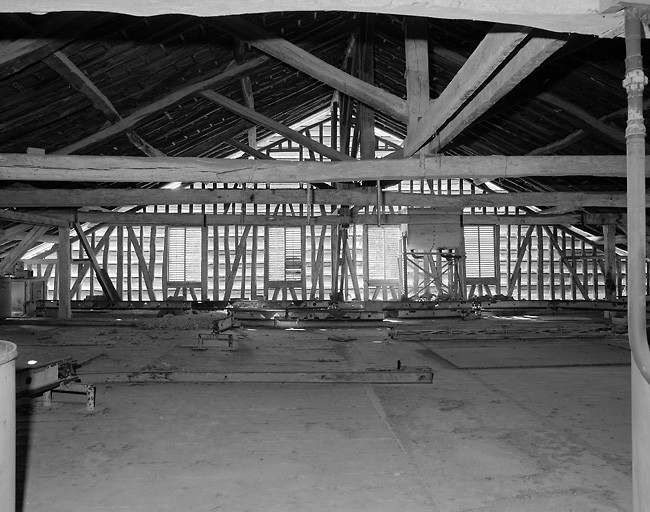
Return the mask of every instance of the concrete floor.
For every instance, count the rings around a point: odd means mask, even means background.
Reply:
[[[256,349],[231,355],[219,350],[195,353],[194,359],[178,348],[195,339],[196,332],[173,333],[130,329],[0,327],[0,337],[17,342],[22,357],[59,355],[61,350],[88,364],[79,369],[103,371],[131,357],[141,366],[205,364],[211,356],[222,365],[243,364],[261,351],[256,370],[275,348],[274,368],[304,365],[352,368],[400,359],[406,363],[434,368],[434,384],[275,384],[253,383],[204,384],[176,383],[146,384],[98,384],[97,410],[86,412],[82,397],[56,395],[52,408],[45,408],[40,401],[19,404],[18,442],[21,509],[25,512],[194,511],[439,511],[443,512],[506,511],[623,511],[631,509],[631,482],[629,352],[604,340],[511,341],[492,352],[481,339],[461,341],[465,354],[448,354],[458,344],[448,341],[389,341],[383,329],[308,332],[256,330],[241,344]],[[513,343],[544,361],[506,365]],[[313,351],[297,353],[298,363],[279,351],[292,339]],[[340,347],[326,337],[336,332],[357,337]],[[574,361],[578,352],[586,354],[584,367]],[[562,366],[562,352],[567,351],[571,366]],[[475,368],[477,354],[484,354],[480,370]],[[320,346],[330,356],[325,360],[318,350]]]

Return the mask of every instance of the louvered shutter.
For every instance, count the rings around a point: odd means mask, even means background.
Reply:
[[[464,231],[465,253],[466,257],[465,266],[465,274],[467,279],[494,279],[496,275],[495,246],[495,226],[464,226]]]

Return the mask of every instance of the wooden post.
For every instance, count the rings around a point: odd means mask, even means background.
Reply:
[[[616,295],[617,270],[616,263],[616,248],[615,244],[616,228],[616,223],[610,223],[603,226],[604,242],[604,256],[605,278],[605,300],[616,300]]]
[[[70,228],[66,228],[60,227],[58,231],[59,236],[58,249],[58,264],[57,271],[59,300],[58,317],[62,319],[70,319],[72,315],[71,310],[70,281],[71,250],[70,243]]]

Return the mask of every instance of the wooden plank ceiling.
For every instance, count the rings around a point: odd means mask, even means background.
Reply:
[[[427,34],[426,42],[409,48],[409,55],[428,54],[428,63],[414,75],[428,73],[428,98],[414,110],[416,98],[407,98],[407,75],[413,77],[413,62],[407,67],[404,15],[339,12],[281,12],[222,18],[204,18],[176,15],[145,17],[92,13],[0,14],[0,30],[5,39],[0,46],[0,153],[25,154],[29,148],[40,148],[47,154],[116,157],[182,157],[225,158],[251,142],[251,126],[256,125],[257,140],[329,107],[334,97],[353,98],[351,105],[363,115],[367,106],[376,126],[405,140],[404,148],[388,158],[409,158],[420,150],[450,156],[624,155],[625,95],[621,82],[624,69],[623,40],[542,32],[536,29],[457,20],[409,18],[415,34]],[[488,177],[510,192],[624,192],[626,183],[620,174],[574,175],[570,170],[539,175],[503,173],[503,178]],[[1,160],[0,197],[11,198],[11,190],[27,186],[41,188],[156,187],[149,178],[100,182],[82,178],[20,179],[20,168],[29,164],[27,159],[9,167],[13,157]],[[618,211],[619,202],[600,201],[598,209],[578,202],[573,210]],[[348,153],[312,146],[332,160],[350,160]],[[318,181],[319,171],[315,168],[303,181]],[[5,214],[8,229],[20,220]],[[50,204],[36,204],[22,212]]]

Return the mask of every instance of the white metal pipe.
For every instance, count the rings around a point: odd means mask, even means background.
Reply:
[[[627,92],[628,102],[628,120],[626,132],[627,158],[628,247],[628,330],[633,362],[631,374],[632,392],[632,446],[633,468],[633,512],[646,512],[650,510],[650,355],[646,330],[646,218],[645,195],[645,129],[643,115],[643,93],[647,80],[643,71],[641,44],[642,28],[638,9],[627,7],[625,15],[626,63],[626,75],[623,84]]]
[[[15,360],[17,353],[17,346],[9,341],[0,340],[0,506],[4,512],[14,512],[15,508],[16,484],[16,473],[15,469],[16,455],[15,389]]]

